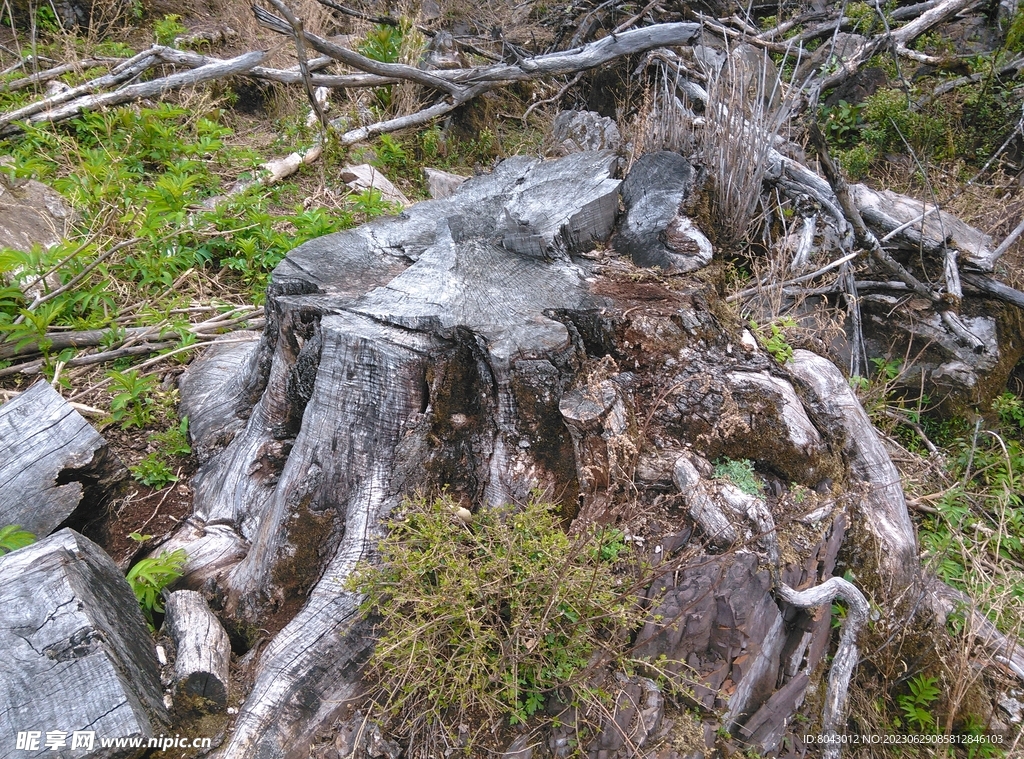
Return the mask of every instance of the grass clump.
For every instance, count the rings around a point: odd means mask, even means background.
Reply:
[[[551,699],[576,706],[584,713],[607,698],[589,679],[598,665],[612,661],[641,616],[628,581],[615,562],[626,550],[615,530],[569,536],[561,527],[554,505],[533,500],[521,508],[484,509],[467,525],[456,514],[457,504],[447,495],[431,501],[423,498],[406,502],[401,517],[390,523],[390,533],[381,543],[381,564],[362,567],[350,580],[348,589],[365,594],[364,610],[381,620],[379,641],[366,673],[368,682],[379,684],[374,702],[400,733],[425,717],[429,726],[455,736],[460,725],[507,720],[509,724],[522,723],[537,714]]]

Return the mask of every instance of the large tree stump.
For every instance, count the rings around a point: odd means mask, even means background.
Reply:
[[[170,543],[189,552],[188,579],[222,600],[225,615],[278,632],[257,659],[253,683],[223,756],[300,756],[318,727],[361,693],[360,670],[373,648],[371,627],[359,617],[360,598],[343,588],[357,561],[373,561],[385,518],[406,494],[443,487],[472,510],[523,499],[539,487],[579,520],[635,518],[677,482],[685,498],[659,517],[667,534],[696,534],[709,543],[649,592],[665,621],[643,632],[644,646],[703,666],[701,699],[765,749],[780,743],[793,712],[828,652],[828,619],[780,602],[777,584],[801,588],[827,580],[848,529],[843,490],[856,486],[858,530],[876,538],[880,593],[904,589],[912,574],[914,545],[897,476],[838,371],[829,362],[799,353],[788,370],[757,349],[694,280],[652,281],[613,255],[587,252],[612,233],[616,203],[615,156],[582,152],[551,163],[514,157],[489,176],[470,179],[450,198],[414,204],[401,214],[297,247],[276,269],[267,295],[267,328],[257,345],[228,349],[191,367],[181,384],[203,465],[195,480],[195,514]],[[710,461],[723,457],[750,459],[777,487],[771,500],[711,479]],[[680,220],[681,193],[666,205]],[[808,500],[785,497],[791,482]]]

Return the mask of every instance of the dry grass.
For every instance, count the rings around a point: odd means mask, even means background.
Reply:
[[[752,63],[753,56],[733,51],[718,71],[710,74],[708,90],[709,99],[705,112],[705,123],[698,140],[702,163],[709,169],[714,189],[714,215],[720,228],[719,244],[735,245],[744,239],[759,202],[769,152],[789,113],[782,98],[782,82],[765,51],[758,65]]]

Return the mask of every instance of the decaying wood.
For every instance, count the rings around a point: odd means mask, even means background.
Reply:
[[[845,727],[846,705],[850,681],[859,657],[856,641],[857,635],[868,621],[869,607],[868,601],[856,587],[843,578],[831,577],[820,585],[797,592],[781,582],[776,588],[778,595],[788,603],[799,608],[809,608],[830,604],[835,598],[840,598],[847,603],[847,613],[841,627],[839,644],[834,654],[829,674],[821,732],[830,738],[823,751],[824,759],[839,759],[842,747],[842,734]]]
[[[227,705],[231,649],[227,634],[217,618],[212,614],[201,594],[190,590],[179,590],[168,595],[164,623],[175,643],[175,689],[177,696],[201,700],[204,708],[223,710]]]
[[[41,381],[0,407],[0,449],[6,452],[0,463],[0,526],[17,525],[39,537],[47,536],[80,508],[89,509],[96,517],[112,495],[111,488],[128,473],[110,450],[101,435],[46,382]]]
[[[63,731],[68,743],[60,749],[67,754],[86,755],[81,746],[70,752],[73,731],[93,731],[94,743],[88,757],[137,757],[145,752],[145,740],[166,730],[167,719],[154,644],[133,593],[117,566],[96,544],[67,528],[37,543],[0,557],[0,648],[6,653],[0,662],[0,730],[11,737],[25,731],[37,731],[42,738],[35,752],[17,752],[27,756],[53,755],[43,744],[49,731]],[[143,748],[101,747],[100,739],[143,738]]]
[[[157,96],[184,87],[249,71],[263,60],[267,54],[260,51],[253,51],[232,59],[210,64],[190,71],[181,72],[147,82],[128,85],[112,91],[78,96],[73,99],[66,98],[67,93],[56,96],[56,103],[34,104],[25,108],[34,110],[31,114],[8,116],[6,124],[0,130],[0,134],[9,134],[18,130],[17,123],[9,123],[17,118],[31,124],[59,122],[76,116],[83,112]],[[142,66],[142,71],[157,61],[156,55],[139,54],[135,67]],[[139,71],[134,71],[131,76],[137,75]]]
[[[845,378],[831,362],[807,351],[797,349],[787,365],[792,376],[811,396],[811,417],[824,427],[845,431],[845,447],[852,473],[865,487],[857,503],[863,517],[857,521],[858,526],[871,534],[875,538],[880,580],[891,587],[891,597],[896,597],[915,583],[918,565],[915,533],[907,509],[900,475],[884,448],[877,432]]]
[[[569,258],[609,235],[615,215],[618,182],[610,178],[614,155],[581,154],[556,165],[523,158],[506,161],[494,175],[467,181],[452,198],[413,205],[400,218],[379,220],[360,228],[314,241],[293,251],[275,272],[268,302],[268,329],[256,351],[225,356],[224,370],[208,363],[206,370],[228,371],[232,360],[251,372],[211,414],[192,406],[197,447],[209,456],[195,480],[197,525],[235,528],[246,556],[231,569],[223,564],[224,550],[208,552],[218,567],[201,566],[185,535],[172,539],[189,553],[189,572],[220,579],[226,585],[229,611],[251,619],[302,591],[289,583],[309,583],[310,562],[326,562],[306,605],[261,655],[254,684],[226,751],[229,755],[248,754],[257,746],[269,756],[287,756],[360,689],[357,672],[372,646],[358,614],[359,597],[340,590],[358,559],[372,559],[382,520],[422,475],[422,457],[428,454],[432,404],[455,403],[440,423],[465,430],[467,451],[463,477],[487,483],[488,499],[498,504],[526,491],[512,479],[510,461],[528,459],[529,451],[472,423],[460,400],[444,401],[449,394],[490,393],[495,382],[503,400],[472,401],[503,412],[484,425],[516,425],[509,384],[520,356],[562,355],[569,342],[566,326],[542,315],[547,309],[577,306],[588,297],[582,271]],[[429,387],[428,366],[439,384],[456,354],[481,374],[479,391],[456,383]],[[311,708],[299,715],[284,706],[300,698]],[[227,420],[228,410],[247,417],[242,424]],[[229,425],[223,435],[214,419]]]

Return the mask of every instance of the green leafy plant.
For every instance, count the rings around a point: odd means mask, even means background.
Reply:
[[[901,696],[897,699],[906,724],[924,733],[931,733],[935,731],[937,726],[937,721],[931,710],[932,705],[938,700],[942,692],[938,686],[938,679],[920,674],[910,679],[908,685],[910,693]]]
[[[714,469],[714,476],[719,479],[727,480],[748,495],[757,496],[763,495],[763,487],[754,470],[752,462],[746,459],[735,460],[726,458],[716,462]]]
[[[833,106],[821,108],[822,131],[830,143],[838,147],[849,147],[860,140],[860,131],[864,124],[863,111],[865,106],[858,104],[851,104],[844,100],[841,100]]]
[[[153,28],[155,38],[158,44],[168,46],[173,45],[175,39],[186,34],[188,30],[180,23],[181,16],[174,14],[169,14],[154,23]]]
[[[1024,400],[1008,391],[996,397],[992,403],[992,410],[996,413],[1003,424],[1011,427],[1015,426],[1024,431]]]
[[[798,325],[792,317],[779,317],[763,327],[753,320],[748,323],[751,331],[755,333],[764,349],[780,363],[785,363],[793,357],[793,348],[788,341],[784,331],[786,329],[794,328]]]
[[[159,490],[179,479],[171,467],[159,454],[154,452],[142,459],[137,465],[129,468],[136,480],[145,485]]]
[[[403,41],[403,31],[400,26],[384,24],[376,24],[367,32],[365,40],[357,46],[357,50],[363,55],[374,60],[385,63],[397,63],[400,59]]]
[[[155,390],[157,379],[152,376],[140,376],[137,370],[120,371],[114,370],[107,373],[115,392],[111,405],[112,419],[125,429],[133,427],[145,427],[153,420],[154,401],[150,394]]]
[[[21,529],[20,525],[9,525],[0,528],[0,555],[14,551],[29,545],[36,541],[36,536],[32,533]]]
[[[163,613],[162,592],[167,586],[182,576],[184,563],[188,557],[182,548],[171,552],[165,551],[155,557],[142,558],[128,571],[126,578],[134,593],[150,625],[154,627],[154,614]]]
[[[960,735],[968,736],[975,740],[969,740],[965,743],[968,759],[993,759],[1004,755],[1004,751],[997,745],[991,741],[991,733],[981,719],[975,715],[969,714],[964,719],[959,731]]]
[[[150,434],[150,442],[157,447],[136,465],[129,468],[136,480],[150,487],[161,489],[179,480],[169,460],[178,457],[187,455],[192,452],[187,438],[188,418],[184,417],[177,425],[173,425],[164,431]]]
[[[626,549],[620,533],[606,531],[571,537],[564,532],[552,505],[533,500],[522,508],[483,509],[468,526],[453,514],[458,505],[446,495],[433,500],[406,501],[400,517],[389,524],[390,533],[381,543],[381,565],[360,567],[349,582],[347,588],[367,595],[362,609],[380,621],[380,639],[370,662],[366,681],[377,684],[376,706],[403,727],[425,716],[437,728],[454,734],[468,714],[519,723],[537,714],[552,695],[569,704],[595,704],[604,696],[586,680],[594,660],[610,657],[639,620],[638,611],[613,563]]]

